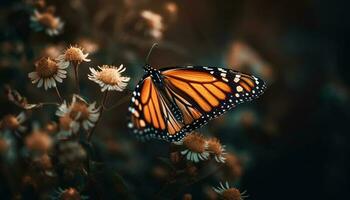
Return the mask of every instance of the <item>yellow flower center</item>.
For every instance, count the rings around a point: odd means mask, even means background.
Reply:
[[[78,63],[83,61],[84,57],[83,53],[81,49],[77,47],[70,47],[70,48],[66,50],[65,55],[65,60],[74,62],[78,62]]]
[[[215,139],[212,139],[208,141],[208,150],[212,152],[213,152],[213,154],[217,155],[221,155],[222,153],[222,149],[221,145],[219,141]]]
[[[66,189],[61,195],[61,198],[59,199],[64,200],[80,200],[81,198],[79,193],[76,189],[72,188],[70,188]]]
[[[58,126],[57,125],[55,122],[51,122],[47,124],[45,128],[45,130],[49,132],[49,133],[53,133],[57,131]]]
[[[13,130],[17,129],[18,128],[20,124],[17,118],[13,115],[8,115],[4,117],[1,125],[2,125],[3,128],[7,128]]]
[[[226,190],[222,193],[223,200],[224,199],[225,200],[241,200],[241,195],[239,190],[235,188],[231,188]]]
[[[59,122],[60,126],[62,129],[67,131],[70,130],[70,125],[72,121],[71,117],[69,115],[65,115],[65,116],[59,118]]]
[[[185,137],[183,142],[184,146],[190,150],[190,151],[198,153],[203,153],[205,150],[205,140],[201,135],[197,134],[190,134]]]
[[[38,19],[39,23],[41,23],[43,25],[52,29],[56,29],[59,25],[59,20],[52,15],[52,13],[51,13],[47,12],[49,13],[44,13],[39,16]]]
[[[87,120],[89,116],[89,112],[88,107],[85,103],[81,102],[78,101],[71,105],[71,109],[70,116],[72,119],[76,119],[78,117],[77,121],[82,121]],[[78,116],[79,113],[79,118]]]
[[[38,72],[39,77],[44,78],[50,78],[54,76],[57,72],[58,70],[58,66],[56,62],[52,59],[48,57],[44,57],[37,61],[35,65],[36,69],[37,74]]]
[[[234,179],[241,176],[243,173],[243,169],[242,164],[238,157],[233,154],[226,154],[225,157],[225,170],[230,177]]]
[[[110,68],[103,68],[98,74],[97,78],[106,84],[111,85],[115,85],[119,83],[120,81],[120,74],[116,69]]]
[[[30,150],[44,152],[48,151],[50,149],[52,145],[52,141],[50,137],[45,132],[41,131],[35,131],[35,132],[28,136],[27,137],[25,141],[27,148]]]

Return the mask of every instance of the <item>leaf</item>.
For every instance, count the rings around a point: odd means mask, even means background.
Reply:
[[[13,103],[17,106],[21,108],[26,110],[30,110],[34,108],[42,106],[39,104],[29,104],[26,98],[21,95],[18,91],[13,89],[9,86],[5,86],[5,92],[8,100]]]

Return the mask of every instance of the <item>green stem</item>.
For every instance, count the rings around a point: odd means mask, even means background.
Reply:
[[[100,107],[100,111],[98,119],[95,124],[95,125],[88,134],[88,135],[87,139],[89,143],[90,143],[92,136],[102,116],[103,112],[105,109],[105,105],[107,101],[108,95],[108,90],[104,92]]]
[[[55,86],[55,89],[58,97],[61,103],[63,102],[63,99],[59,91],[57,86]]]
[[[77,94],[80,94],[80,90],[79,79],[79,63],[77,62],[73,64],[74,66],[75,81],[76,89]]]

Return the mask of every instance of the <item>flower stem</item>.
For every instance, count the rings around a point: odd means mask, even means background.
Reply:
[[[92,136],[102,116],[103,112],[105,109],[105,105],[107,101],[108,97],[108,90],[106,90],[103,95],[100,107],[100,111],[99,116],[95,124],[95,125],[88,134],[88,135],[87,139],[89,143],[90,143]]]
[[[107,107],[104,105],[104,109],[107,111],[111,110],[128,101],[129,100],[131,95],[127,94],[127,95],[121,98],[121,99],[111,106]]]
[[[74,64],[74,68],[75,80],[76,90],[77,94],[80,94],[80,90],[79,79],[79,63],[77,62],[75,63]]]
[[[63,99],[59,91],[57,86],[55,86],[55,89],[58,97],[61,103],[62,101],[63,103]]]

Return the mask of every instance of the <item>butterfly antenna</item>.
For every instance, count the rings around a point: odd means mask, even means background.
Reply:
[[[158,47],[158,43],[154,43],[150,49],[147,55],[145,62],[148,63],[149,59],[150,56],[153,50],[157,45]]]

